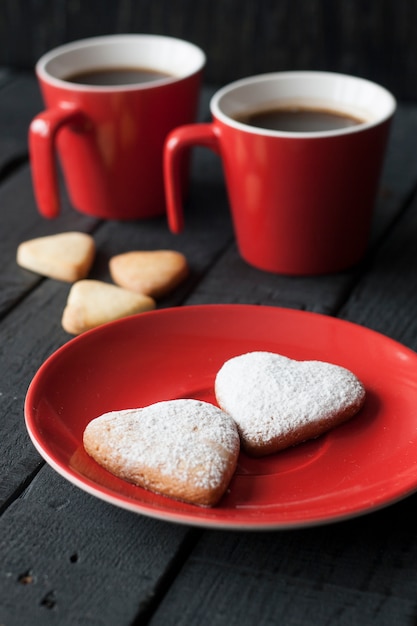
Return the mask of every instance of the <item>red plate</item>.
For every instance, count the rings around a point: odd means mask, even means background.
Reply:
[[[280,529],[314,525],[348,518],[377,509],[405,497],[417,489],[417,354],[385,336],[360,326],[322,315],[286,309],[246,305],[208,305],[159,310],[111,323],[77,337],[55,352],[39,369],[28,390],[25,406],[26,424],[34,445],[49,464],[73,484],[106,501],[135,512],[165,520],[209,527],[241,529]],[[240,455],[238,468],[227,493],[218,506],[210,509],[187,505],[131,485],[113,476],[87,456],[82,447],[82,431],[91,419],[106,411],[143,406],[157,401],[178,398],[195,398],[215,403],[213,384],[216,373],[227,358],[252,350],[274,351],[296,359],[312,359],[328,361],[351,369],[365,384],[367,392],[365,407],[353,420],[317,439],[283,452],[259,460]]]

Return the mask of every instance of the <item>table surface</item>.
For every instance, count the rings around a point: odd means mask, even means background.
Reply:
[[[356,268],[331,276],[293,278],[264,273],[246,265],[239,257],[233,236],[220,162],[209,150],[195,149],[190,194],[187,204],[187,227],[181,235],[170,234],[164,217],[139,223],[102,222],[74,212],[63,192],[64,210],[58,219],[49,222],[38,215],[33,196],[27,152],[27,128],[32,117],[43,107],[34,76],[0,71],[0,510],[0,626],[23,626],[32,624],[87,625],[258,625],[415,625],[417,621],[417,495],[412,495],[381,510],[336,523],[308,528],[260,532],[195,527],[154,519],[111,505],[77,488],[46,464],[32,445],[25,427],[23,407],[28,384],[46,358],[72,338],[61,328],[61,317],[70,286],[41,277],[16,266],[16,249],[20,241],[73,229],[92,233],[99,251],[90,276],[109,281],[107,260],[114,254],[134,249],[173,248],[185,253],[191,268],[189,280],[158,304],[158,308],[214,303],[245,303],[312,311],[354,322],[389,336],[415,351],[417,347],[417,160],[414,147],[417,134],[417,105],[401,103],[394,123],[378,200],[368,257]],[[200,117],[206,119],[211,88],[204,89]]]

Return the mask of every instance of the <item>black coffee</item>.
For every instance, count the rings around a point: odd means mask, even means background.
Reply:
[[[158,70],[138,67],[108,67],[92,70],[88,70],[73,74],[65,78],[66,81],[83,85],[106,86],[128,85],[133,84],[140,84],[154,81],[172,77],[172,75]]]
[[[363,123],[364,120],[345,113],[332,110],[320,109],[299,106],[287,108],[278,108],[254,111],[249,113],[240,115],[235,118],[238,121],[256,127],[271,130],[294,132],[318,132],[334,130],[354,126]]]

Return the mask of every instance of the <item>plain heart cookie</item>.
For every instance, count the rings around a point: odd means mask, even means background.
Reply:
[[[95,244],[93,238],[85,233],[73,231],[27,240],[19,245],[17,251],[17,263],[22,267],[47,277],[68,282],[74,282],[87,276],[95,256]]]
[[[92,420],[84,430],[83,441],[86,452],[98,463],[113,474],[133,484],[163,495],[200,506],[214,506],[225,492],[236,467],[240,446],[239,434],[232,418],[212,404],[192,399],[180,399],[159,402],[143,408],[115,411],[104,414]]]
[[[360,380],[350,371],[342,367],[322,361],[297,361],[271,352],[251,352],[234,357],[224,363],[218,372],[215,381],[215,394],[219,406],[233,417],[237,424],[243,449],[253,456],[262,456],[284,449],[320,435],[354,416],[364,404],[365,390]]]
[[[152,251],[133,251],[120,254],[111,258],[109,262],[110,273],[114,282],[120,286],[138,293],[143,293],[158,299],[172,290],[187,277],[189,270],[187,261],[184,255],[176,251],[170,250],[154,250]]]
[[[77,335],[108,322],[116,320],[120,318],[154,309],[156,305],[153,299],[142,294],[136,294],[115,285],[92,279],[85,279],[77,282],[71,287],[61,321],[63,327],[68,333]]]

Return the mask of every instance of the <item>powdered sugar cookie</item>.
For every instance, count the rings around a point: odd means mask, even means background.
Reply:
[[[268,352],[253,352],[237,356],[226,361],[216,376],[215,385],[215,393],[219,406],[233,417],[237,424],[241,438],[242,447],[249,453],[255,456],[266,455],[318,436],[355,415],[363,405],[365,398],[365,387],[352,372],[340,366],[320,361],[296,361],[280,355]]]
[[[94,419],[85,428],[83,439],[85,450],[101,465],[118,477],[154,492],[197,505],[212,506],[217,503],[225,491],[235,470],[240,446],[239,436],[236,425],[231,417],[212,404],[192,399],[179,399],[155,403],[143,408],[108,412]]]

